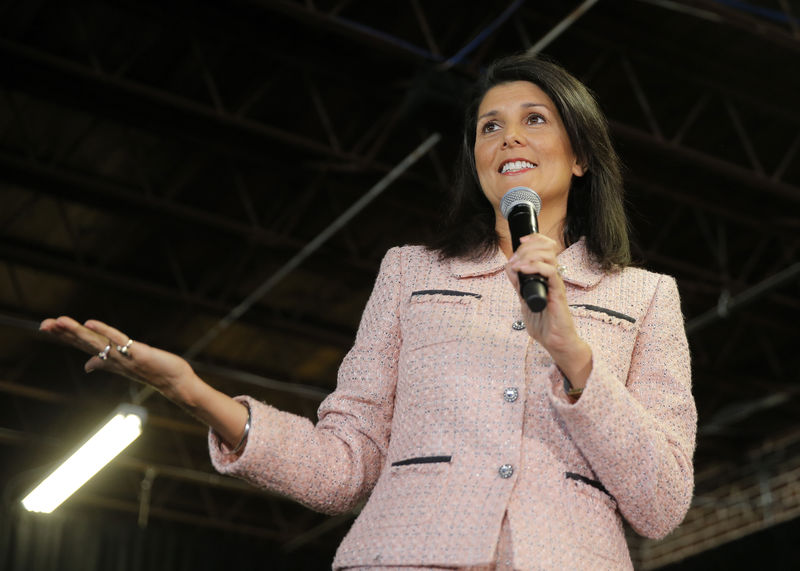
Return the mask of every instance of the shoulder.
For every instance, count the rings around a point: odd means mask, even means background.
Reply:
[[[680,301],[676,281],[672,276],[638,267],[627,267],[621,270],[606,272],[596,287],[596,295],[604,301],[621,308],[623,312],[641,319],[656,306],[680,312]]]
[[[434,266],[439,266],[448,263],[441,260],[438,252],[430,250],[423,246],[419,245],[404,245],[390,248],[386,253],[381,263],[381,272],[392,270],[398,273],[404,273],[413,272],[422,268],[429,269]]]
[[[439,260],[439,256],[438,252],[429,249],[422,245],[403,245],[399,246],[395,246],[388,249],[384,257],[401,257],[409,259],[426,259]]]
[[[406,297],[416,290],[441,289],[456,289],[453,282],[458,280],[453,274],[452,259],[443,259],[438,252],[419,245],[406,245],[390,248],[386,253],[381,264],[380,271],[377,278],[376,285],[382,287],[386,286],[398,288],[399,293]]]
[[[630,287],[639,287],[654,288],[661,280],[673,280],[671,276],[645,269],[640,267],[629,266],[621,270],[608,272],[606,275],[607,279],[615,280]]]
[[[674,277],[668,274],[660,273],[637,267],[628,267],[618,273],[619,275],[618,279],[628,288],[633,288],[640,289],[653,295],[660,292],[674,291],[677,296],[677,283]],[[613,272],[608,276],[614,276]]]
[[[670,275],[653,271],[637,266],[628,266],[622,269],[604,271],[597,269],[602,272],[602,278],[601,283],[604,287],[621,288],[624,290],[637,289],[652,291],[666,284],[675,284],[675,279]]]

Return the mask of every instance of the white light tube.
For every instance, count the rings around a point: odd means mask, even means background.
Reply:
[[[54,510],[140,435],[146,412],[144,408],[132,405],[121,405],[113,414],[112,418],[93,435],[71,456],[45,479],[21,501],[27,511],[50,513]]]

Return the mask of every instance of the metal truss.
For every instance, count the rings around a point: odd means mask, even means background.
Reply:
[[[800,131],[796,117],[783,115],[780,119],[794,122],[796,134],[773,171],[767,173],[737,109],[739,104],[714,85],[705,85],[694,78],[677,77],[675,83],[700,90],[695,104],[690,108],[674,133],[666,134],[654,112],[650,98],[629,57],[621,55],[618,60],[645,120],[646,129],[611,118],[611,125],[617,136],[648,146],[672,160],[677,159],[712,171],[758,190],[774,193],[778,197],[796,200],[800,197],[800,188],[782,181],[782,177],[797,156],[800,145]],[[127,99],[138,93],[151,104],[153,100],[170,104],[169,108],[155,115],[168,115],[177,109],[217,121],[221,116],[226,127],[258,133],[268,138],[296,145],[305,150],[311,150],[342,159],[339,138],[332,129],[330,115],[319,97],[317,87],[307,72],[304,77],[331,145],[324,148],[292,136],[286,137],[279,129],[244,119],[238,123],[230,121],[225,106],[220,100],[218,83],[206,63],[205,51],[196,41],[192,46],[192,54],[196,61],[189,66],[200,68],[212,104],[206,106],[194,101],[183,101],[171,95],[120,77],[120,72],[105,75],[96,54],[90,52],[86,58],[93,63],[95,85],[88,86],[95,91],[102,88],[101,83],[118,85]],[[358,41],[368,41],[390,48],[402,46],[416,57],[444,59],[437,44],[429,42],[432,52],[426,53],[420,49],[410,49],[410,44],[342,18],[340,5],[326,13],[308,4],[295,2],[256,2],[266,10],[276,10],[307,23],[324,26]],[[171,201],[119,190],[109,193],[108,184],[95,191],[121,199],[126,207],[135,202],[141,208],[143,202],[150,210],[199,221],[243,235],[248,239],[271,245],[285,237],[275,236],[256,225],[256,217],[240,182],[236,185],[251,224],[233,222],[182,206]],[[683,144],[685,136],[709,108],[714,100],[720,98],[748,162],[747,167]],[[79,66],[23,47],[4,44],[7,52],[29,60],[12,62],[11,69],[50,65],[57,73],[71,73],[71,81],[90,75],[88,69],[81,71]],[[428,20],[417,2],[413,8],[423,34],[430,39]],[[363,164],[365,159],[347,154],[348,161]],[[84,192],[93,186],[82,181],[78,185]],[[5,163],[12,169],[21,167],[11,159]],[[599,73],[603,66],[593,66],[592,75]],[[244,107],[233,114],[241,119]],[[520,33],[520,42],[527,43],[527,38]],[[85,195],[87,200],[97,199],[96,195]],[[649,247],[648,251],[658,256],[654,247]],[[668,234],[668,224],[662,232],[662,236]],[[63,184],[56,184],[55,188],[68,188]],[[516,10],[519,6],[512,4],[508,8]],[[298,244],[284,243],[296,248]],[[253,94],[246,101],[253,101]]]
[[[4,42],[2,46],[5,50],[10,69],[40,68],[50,66],[50,74],[68,74],[71,83],[90,77],[81,88],[101,93],[105,84],[118,84],[122,93],[115,98],[129,100],[139,97],[144,109],[155,102],[165,102],[166,107],[154,115],[171,116],[177,111],[196,114],[203,126],[199,130],[206,130],[210,122],[221,123],[227,128],[258,133],[268,139],[295,145],[304,150],[309,150],[357,164],[364,164],[365,158],[351,154],[342,156],[339,138],[332,130],[329,114],[318,95],[318,89],[307,73],[305,79],[331,144],[325,147],[292,136],[286,137],[279,129],[250,120],[238,123],[231,121],[218,97],[218,84],[203,57],[204,50],[193,43],[193,54],[205,80],[212,106],[178,98],[167,93],[102,71],[97,62],[92,70],[25,47]],[[749,160],[749,168],[714,156],[683,144],[684,136],[708,107],[713,95],[706,85],[676,132],[667,138],[653,111],[653,106],[629,59],[622,55],[620,62],[645,119],[648,129],[611,119],[611,125],[617,135],[637,143],[645,143],[671,159],[679,159],[710,170],[750,186],[756,190],[770,192],[780,197],[796,201],[800,195],[800,188],[781,180],[789,165],[796,161],[800,140],[800,128],[795,117],[781,117],[795,122],[796,135],[772,173],[766,173],[753,142],[742,122],[735,102],[726,95],[722,101],[741,145]],[[234,169],[233,174],[242,204],[249,220],[242,222],[233,221],[178,204],[173,201],[152,196],[151,192],[138,193],[81,180],[66,185],[68,175],[53,168],[46,169],[6,156],[5,163],[11,172],[20,171],[20,176],[42,173],[47,181],[58,180],[51,188],[71,198],[81,194],[84,200],[95,202],[101,193],[105,200],[118,198],[120,208],[136,207],[209,225],[270,246],[281,245],[295,249],[300,245],[258,226],[256,216],[241,179]],[[288,2],[260,3],[269,9],[281,10],[305,21],[323,19],[328,27],[357,38],[361,38],[336,15],[322,15],[308,5]],[[414,8],[424,32],[427,21],[419,6],[415,4]],[[86,58],[95,63],[100,59],[91,53]],[[36,81],[47,84],[45,76],[37,75]],[[386,44],[393,45],[397,43],[380,36]],[[373,33],[371,42],[379,41]]]
[[[83,37],[83,51],[70,57],[10,36],[0,39],[0,64],[4,70],[0,93],[0,165],[11,197],[0,212],[0,261],[16,298],[5,304],[31,308],[20,273],[32,270],[51,276],[76,278],[118,294],[140,296],[185,306],[186,314],[200,309],[216,319],[237,313],[231,299],[241,295],[235,284],[260,250],[289,256],[309,243],[298,237],[299,214],[338,176],[383,175],[399,160],[386,153],[394,137],[416,144],[428,134],[406,128],[414,88],[449,97],[435,81],[384,89],[385,109],[376,116],[345,121],[341,115],[352,103],[326,100],[324,87],[342,80],[340,73],[311,59],[267,49],[235,15],[200,6],[172,77],[146,76],[137,69],[169,30],[152,28],[122,57],[111,57],[92,41],[80,9],[68,8],[76,37]],[[687,55],[666,50],[657,56],[628,52],[573,23],[568,37],[598,56],[576,71],[596,92],[601,103],[623,99],[632,105],[609,106],[610,127],[616,140],[665,162],[678,164],[777,206],[760,210],[772,218],[767,222],[720,199],[720,191],[705,194],[671,181],[652,181],[648,172],[628,173],[629,188],[647,195],[660,211],[646,213],[659,229],[648,233],[640,247],[645,259],[663,270],[681,272],[681,291],[694,307],[712,308],[689,322],[690,333],[731,314],[749,294],[765,295],[781,311],[798,311],[798,299],[775,288],[797,280],[798,237],[796,211],[800,190],[796,176],[800,154],[800,115],[796,110],[716,80],[681,71],[671,62]],[[538,51],[560,17],[546,16],[544,26],[538,7],[518,1],[480,8],[482,25],[465,37],[454,22],[436,22],[433,11],[418,0],[394,3],[418,25],[413,37],[401,37],[349,16],[359,2],[247,0],[249,16],[280,17],[422,67],[460,87],[492,56],[492,44],[501,37],[516,49]],[[174,446],[179,467],[132,459],[119,466],[130,473],[137,502],[99,496],[84,499],[94,505],[137,513],[142,526],[153,516],[269,537],[292,550],[349,521],[351,514],[325,521],[307,515],[299,525],[287,525],[286,503],[269,498],[270,525],[238,523],[243,503],[227,507],[210,490],[252,494],[251,489],[199,470],[183,436],[197,428],[157,414],[149,421],[175,428]],[[633,556],[649,569],[800,513],[796,504],[796,440],[787,437],[767,452],[754,452],[734,481],[698,474],[698,496],[685,525],[662,544],[638,543]],[[226,283],[211,271],[198,282],[189,278],[189,265],[163,233],[161,252],[170,282],[138,278],[109,267],[82,230],[78,206],[120,219],[126,215],[144,220],[131,229],[154,233],[176,224],[193,231],[225,233],[240,245]],[[695,361],[705,373],[744,353],[762,360],[780,389],[753,403],[751,396],[761,379],[705,379],[738,401],[719,399],[700,434],[723,435],[743,420],[793,401],[791,365],[780,361],[783,327],[744,309],[730,328],[713,338],[692,339]],[[261,303],[249,313],[232,317],[249,327],[305,338],[342,351],[352,343],[353,332],[314,316]],[[310,175],[290,197],[276,200],[274,212],[260,209],[245,172],[279,165],[287,156],[302,153]],[[800,36],[788,3],[780,0],[789,27],[755,23],[752,17],[709,1],[669,2],[756,34],[796,51]],[[319,129],[288,129],[258,109],[278,89],[291,71]],[[220,161],[239,217],[216,212],[186,200],[186,190],[200,178],[199,165],[209,160]],[[26,401],[64,403],[70,396],[26,388],[21,380],[33,365],[33,357],[0,383],[0,391],[13,396],[24,431],[1,429],[0,441],[17,444],[36,438],[25,422]],[[68,250],[9,236],[12,225],[43,205],[55,211]],[[124,183],[90,170],[80,153],[110,131],[131,165]],[[266,65],[259,80],[238,89],[226,84],[224,65],[229,52],[243,45]],[[316,401],[325,392],[207,363],[193,363],[213,374]],[[70,140],[46,141],[38,135],[34,118],[54,105],[69,105],[76,113]],[[374,272],[377,254],[351,234],[336,245],[335,256],[356,273]],[[168,176],[146,163],[161,148],[150,137],[184,149],[184,157]],[[430,154],[431,175],[405,174],[408,183],[432,190],[448,182],[441,160]],[[170,492],[187,483],[199,487],[199,512],[169,504]],[[724,146],[699,145],[694,135],[710,122],[722,121],[729,135]],[[783,136],[768,144],[747,119],[752,107]],[[29,330],[35,315],[17,310],[4,321]],[[656,96],[666,80],[680,96],[666,104]],[[91,392],[80,375],[70,373],[70,384],[81,396]],[[155,7],[125,6],[131,17],[142,18]],[[744,229],[757,236],[745,249],[737,239]],[[119,247],[136,247],[136,231]],[[709,524],[715,529],[712,539],[699,539]],[[699,252],[685,257],[686,243]],[[751,340],[743,351],[741,340],[746,333]]]
[[[749,6],[745,3],[734,5],[716,0],[689,0],[686,4],[698,6],[705,10],[718,16],[721,20],[750,34],[757,34],[767,41],[775,43],[792,50],[800,51],[800,27],[798,15],[794,13],[788,0],[778,0],[779,10],[773,10],[757,6]]]

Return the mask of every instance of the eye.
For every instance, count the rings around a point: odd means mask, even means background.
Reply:
[[[494,120],[490,120],[485,123],[481,126],[480,131],[483,134],[487,134],[495,131],[499,129],[500,125]]]
[[[543,124],[546,122],[544,116],[538,113],[532,113],[527,116],[525,120],[527,124],[531,125],[536,124]]]

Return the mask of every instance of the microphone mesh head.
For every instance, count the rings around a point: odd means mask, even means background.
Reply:
[[[531,189],[523,186],[518,186],[507,191],[501,200],[500,207],[502,215],[507,219],[512,208],[517,205],[525,203],[530,204],[538,217],[541,207],[541,200],[538,194]]]

